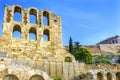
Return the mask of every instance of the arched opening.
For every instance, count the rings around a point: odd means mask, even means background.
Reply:
[[[43,40],[46,41],[50,41],[49,34],[50,36],[49,32],[50,31],[46,29],[46,31],[45,29],[43,35],[44,33],[43,38]]]
[[[13,28],[12,37],[15,38],[21,38],[21,27],[19,25],[15,25]]]
[[[33,75],[32,78],[31,76],[29,80],[44,80],[44,78],[42,76],[38,75]]]
[[[49,13],[46,11],[44,11],[43,14],[43,25],[45,26],[49,26]]]
[[[112,80],[112,76],[111,73],[107,73],[107,80]]]
[[[72,61],[71,57],[65,57],[65,62],[72,62]]]
[[[17,76],[12,74],[11,74],[4,76],[3,80],[19,80]]]
[[[93,80],[94,78],[92,73],[88,72],[87,74],[86,72],[86,80]]]
[[[22,14],[21,16],[22,11],[20,7],[16,6],[14,10],[14,21],[16,21],[21,22],[22,20]]]
[[[120,80],[120,72],[117,72],[116,75],[116,80]]]
[[[102,73],[98,72],[100,73],[97,73],[97,79],[99,80],[103,80],[103,76]]]
[[[29,19],[30,17],[30,23],[33,24],[37,24],[37,11],[35,9],[31,9],[29,13],[30,15]]]
[[[80,74],[79,77],[80,80],[85,80],[86,76],[85,74]]]
[[[37,40],[37,38],[36,29],[34,28],[30,28],[29,33],[29,39],[32,40]]]

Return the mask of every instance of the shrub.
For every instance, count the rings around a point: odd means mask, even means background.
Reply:
[[[55,75],[54,80],[62,80],[62,77],[60,76],[56,76]]]

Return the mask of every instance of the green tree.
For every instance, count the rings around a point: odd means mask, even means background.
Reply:
[[[73,45],[72,38],[70,36],[69,43],[69,51],[72,55],[73,53]]]
[[[82,48],[82,47],[79,42],[75,42],[74,48],[73,51],[76,61],[77,59],[79,62],[92,63],[92,56],[90,52],[85,48]]]
[[[100,63],[107,64],[111,64],[112,55],[108,55],[103,54],[99,55],[94,56],[93,61],[93,63]]]

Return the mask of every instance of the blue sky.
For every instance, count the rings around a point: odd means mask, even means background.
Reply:
[[[119,35],[120,35],[120,1],[118,0],[0,0],[0,35],[2,35],[2,30],[1,32],[4,13],[4,5],[7,4],[11,6],[11,5],[18,4],[24,7],[24,8],[35,7],[40,10],[42,10],[46,9],[51,11],[62,18],[62,37],[63,43],[64,45],[68,45],[69,41],[69,37],[71,36],[73,40],[74,43],[74,41],[78,41],[83,45],[93,45],[99,42],[100,41],[112,36]]]

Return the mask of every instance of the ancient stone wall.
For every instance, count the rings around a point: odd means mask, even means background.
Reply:
[[[89,78],[85,76],[85,78],[81,80],[95,80],[99,79],[104,80],[111,80],[113,79],[120,80],[119,74],[120,75],[119,69],[120,71],[120,66],[118,65],[112,66],[114,65],[86,65],[83,63],[76,62],[73,56],[66,51],[62,44],[62,35],[61,18],[58,16],[47,10],[44,10],[40,11],[37,9],[32,7],[27,9],[26,9],[19,5],[7,6],[6,4],[5,9],[4,19],[3,26],[3,34],[0,40],[0,80],[49,80],[53,80],[53,77],[58,76],[62,77],[62,80],[80,80],[82,74],[89,74],[89,73],[94,76],[93,77]],[[20,22],[14,20],[15,14],[17,12],[21,14],[21,21],[18,21]],[[30,21],[30,16],[31,14],[35,16],[36,19],[34,24],[33,25]],[[16,31],[20,32],[20,37],[15,38],[14,33]],[[32,33],[36,36],[34,40],[30,39],[30,33]],[[44,25],[44,20],[43,16],[47,18],[47,25]],[[65,58],[69,58],[71,62],[64,62]],[[106,75],[111,76],[111,73],[113,78],[107,79],[109,77],[105,77]],[[44,40],[44,35],[46,35],[48,40]],[[102,50],[106,47],[103,46],[99,49]],[[98,48],[96,47],[92,50],[94,51]],[[91,49],[91,47],[88,48]]]
[[[86,80],[99,80],[99,78],[102,78],[102,80],[108,80],[109,77],[112,80],[119,80],[120,78],[118,77],[120,73],[119,71],[120,69],[120,65],[111,65],[99,64],[97,65],[87,64],[76,62],[60,62],[56,61],[52,62],[46,61],[36,61],[28,59],[18,59],[8,58],[1,61],[0,60],[1,65],[0,63],[0,78],[1,80],[5,77],[9,75],[15,76],[20,80],[31,80],[30,78],[33,76],[42,76],[40,77],[44,79],[42,80],[54,80],[52,79],[56,76],[60,76],[62,79],[63,80],[81,80],[79,79]],[[82,75],[83,78],[79,77]],[[111,75],[108,75],[109,74]]]
[[[99,46],[101,53],[117,53],[115,54],[120,53],[120,45],[118,44],[100,44]]]
[[[63,46],[62,45],[62,35],[61,18],[58,16],[57,16],[53,13],[47,10],[44,10],[40,11],[37,9],[33,7],[26,9],[19,5],[15,5],[11,6],[6,5],[5,8],[4,20],[3,25],[3,34],[1,38],[0,39],[0,52],[7,52],[7,53],[9,57],[18,58],[29,58],[35,60],[41,60],[58,61],[64,61],[65,57],[70,57],[73,62],[75,60],[73,56],[67,52]],[[13,18],[17,17],[15,15],[15,13],[19,13],[21,15],[20,17],[21,21],[17,21]],[[34,15],[35,19],[35,23],[31,23],[30,20],[31,16],[29,15]],[[15,34],[15,30],[16,31],[20,33],[20,36],[16,38]],[[35,39],[31,39],[30,36],[31,32],[34,36],[35,34]],[[46,18],[47,22],[48,23],[44,24],[44,17]],[[46,36],[47,37],[45,41],[44,36]]]
[[[100,51],[99,46],[95,45],[85,45],[82,47],[86,48],[89,52],[90,51],[91,54],[94,55],[100,55],[101,52]]]
[[[43,77],[44,79],[45,80],[49,80],[56,76],[61,76],[63,80],[79,80],[79,75],[82,73],[84,73],[84,63],[72,62],[59,62],[53,61],[55,62],[41,61],[35,61],[28,59],[29,60],[25,59],[12,59],[10,58],[8,59],[9,58],[5,59],[2,61],[0,61],[0,62],[4,64],[0,64],[0,69],[2,73],[0,74],[2,74],[0,78],[4,78],[4,76],[8,75],[12,75],[10,74],[17,76],[19,80],[29,80],[30,77],[34,75],[39,75]],[[7,69],[7,73],[6,71]]]

